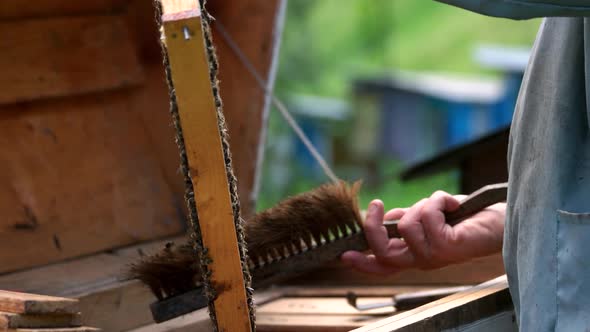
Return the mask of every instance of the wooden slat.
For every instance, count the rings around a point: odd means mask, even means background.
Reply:
[[[299,286],[284,286],[280,287],[282,295],[286,297],[308,297],[312,296],[317,297],[344,297],[350,292],[354,292],[357,296],[368,297],[374,297],[391,296],[402,293],[408,293],[435,289],[440,288],[440,285],[420,285],[414,286],[410,285],[380,286],[373,286],[369,285],[365,286],[354,285],[324,286],[319,286],[312,284],[311,285]]]
[[[325,298],[319,297],[305,297],[291,298],[281,298],[261,306],[257,310],[257,316],[285,314],[285,315],[296,314],[315,316],[330,315],[358,315],[360,316],[393,314],[396,310],[392,307],[387,307],[376,309],[368,310],[360,312],[348,304],[345,297],[336,298],[336,297]],[[391,297],[360,297],[357,302],[360,305],[368,303],[382,303],[387,301],[391,301]]]
[[[140,252],[150,254],[163,247],[167,241],[182,242],[185,238],[169,238],[161,241],[157,241],[113,251],[109,253],[103,253],[68,261],[35,268],[30,270],[8,274],[0,276],[0,289],[17,290],[33,293],[74,298],[79,299],[79,308],[83,315],[83,323],[88,326],[97,327],[110,332],[126,331],[152,322],[149,306],[155,299],[148,289],[136,281],[126,282],[121,282],[120,278],[128,263],[138,260]]]
[[[65,314],[43,315],[24,315],[12,313],[0,312],[0,329],[19,328],[40,328],[49,327],[47,328],[56,327],[72,327],[81,326],[81,316],[78,314]]]
[[[357,315],[326,315],[309,317],[309,315],[264,315],[257,318],[257,332],[299,332],[303,331],[308,332],[347,332],[351,330],[379,320],[379,317],[366,316],[360,317]]]
[[[79,327],[57,328],[39,328],[29,329],[27,328],[9,329],[5,331],[9,332],[97,332],[101,331],[100,329],[89,327],[81,326],[83,327]]]
[[[0,289],[17,290],[46,295],[76,298],[79,302],[79,308],[83,315],[83,324],[100,328],[105,331],[112,332],[125,331],[141,327],[157,328],[154,332],[163,327],[187,328],[187,331],[206,331],[194,327],[211,325],[207,311],[197,312],[160,324],[154,324],[149,309],[149,304],[156,300],[147,288],[135,281],[121,282],[120,278],[127,265],[139,258],[140,253],[147,254],[153,253],[162,248],[169,241],[180,243],[185,241],[185,237],[176,237],[134,246],[55,264],[35,268],[30,270],[2,275],[0,277]],[[277,298],[283,295],[283,289],[270,289],[255,292],[254,300],[256,304],[261,305]],[[297,292],[297,288],[288,288],[293,292]]]
[[[190,0],[166,0],[162,2],[162,21],[169,21],[192,18],[199,17],[201,13],[200,12],[198,1]]]
[[[75,95],[92,92],[109,90],[136,85],[142,81],[143,75],[124,18],[118,14],[111,16],[92,16],[0,22],[0,48],[3,52],[0,58],[0,87],[0,105],[43,98]]]
[[[128,331],[126,332],[192,332],[196,331],[203,332],[209,332],[214,331],[212,322],[206,309],[202,309],[195,312],[158,324],[151,324]]]
[[[502,276],[464,291],[460,292],[409,311],[390,317],[356,330],[354,332],[423,331],[438,331],[452,328],[467,324],[479,319],[491,316],[497,313],[510,309],[512,305],[507,283],[506,276]]]
[[[430,284],[445,285],[477,284],[489,280],[505,273],[502,256],[501,254],[496,254],[490,256],[474,259],[468,262],[457,264],[434,270],[409,270],[387,276],[373,275],[354,271],[338,262],[329,263],[324,267],[288,281],[287,283],[293,285],[327,285],[331,286],[344,285],[426,285]]]
[[[64,259],[151,239],[178,234],[184,227],[181,193],[173,193],[163,177],[161,165],[156,154],[136,113],[128,109],[132,106],[126,93],[111,93],[98,96],[92,96],[0,108],[0,189],[0,262],[0,273],[58,261]]]
[[[127,0],[86,0],[82,1],[60,0],[35,0],[34,5],[30,6],[23,6],[22,0],[2,0],[0,3],[0,19],[19,19],[35,17],[44,17],[89,14],[107,14],[122,10]]]
[[[269,99],[265,97],[263,92],[254,78],[216,30],[216,22],[221,23],[232,37],[269,86],[273,87],[278,55],[278,46],[284,19],[283,12],[286,5],[286,0],[232,0],[230,5],[223,1],[209,1],[206,7],[215,18],[212,31],[220,63],[219,74],[220,88],[223,93],[224,110],[228,123],[232,155],[237,179],[243,217],[247,217],[255,212],[256,194],[251,188],[255,187],[257,159],[264,152],[259,147],[264,147],[269,105]]]
[[[216,108],[209,76],[209,64],[207,60],[200,17],[193,16],[177,20],[164,20],[163,27],[172,75],[189,166],[191,179],[195,192],[195,200],[203,244],[207,249],[212,262],[210,266],[212,273],[210,281],[217,294],[214,304],[217,324],[221,331],[250,331],[251,327],[237,240],[225,164],[219,132]],[[165,19],[172,19],[176,17],[167,9],[168,1],[163,1]],[[184,15],[194,9],[189,6],[185,8],[173,8]]]
[[[60,297],[54,297],[27,293],[15,292],[0,290],[0,311],[22,314],[59,314],[70,313],[70,314],[79,312],[77,305],[78,301],[73,299]]]

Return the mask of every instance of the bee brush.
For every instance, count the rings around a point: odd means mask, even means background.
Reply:
[[[245,223],[244,232],[248,250],[248,261],[254,287],[263,287],[289,277],[293,277],[321,266],[328,262],[337,258],[347,250],[364,251],[368,249],[368,244],[363,233],[361,217],[356,196],[360,186],[359,181],[351,186],[343,182],[335,184],[325,184],[313,190],[289,198],[269,209],[259,213]],[[138,279],[148,286],[159,300],[150,306],[154,319],[158,323],[207,306],[198,288],[201,282],[198,256],[194,254],[189,244],[178,246],[170,244],[160,252],[154,255],[141,258],[139,262],[132,264],[127,274],[126,279]],[[496,184],[484,187],[465,198],[457,210],[445,214],[447,223],[454,225],[471,215],[495,203],[505,201],[507,184]],[[397,221],[384,221],[389,237],[400,237],[397,228]]]
[[[354,220],[346,219],[336,219],[337,215],[330,216],[326,215],[324,219],[308,220],[307,224],[322,223],[321,227],[317,225],[308,227],[308,232],[303,234],[297,233],[290,242],[283,242],[283,245],[265,247],[261,248],[263,253],[270,253],[278,247],[278,252],[284,252],[284,255],[275,256],[269,255],[271,259],[259,261],[250,267],[253,278],[253,286],[258,287],[265,286],[286,278],[317,268],[328,262],[337,258],[347,250],[364,251],[370,249],[363,232],[360,217]],[[505,200],[507,192],[507,183],[501,183],[486,186],[471,194],[462,201],[458,209],[445,213],[446,222],[453,226],[459,223],[464,219],[491,205]],[[397,226],[399,221],[383,221],[387,230],[389,238],[400,237]],[[295,246],[296,253],[285,251],[280,247],[298,243],[305,246]],[[251,244],[247,241],[249,249]],[[262,257],[268,256],[263,254]]]

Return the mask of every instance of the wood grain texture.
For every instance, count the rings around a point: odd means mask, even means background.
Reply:
[[[55,328],[25,328],[9,329],[5,331],[7,332],[98,332],[102,330],[96,328],[90,327],[82,326],[80,327]]]
[[[0,223],[0,273],[48,263],[155,238],[177,234],[184,229],[184,218],[178,196],[174,195],[163,177],[160,163],[146,138],[146,133],[135,113],[128,110],[132,106],[126,93],[112,93],[36,104],[23,104],[0,108],[0,119],[0,209],[2,216]]]
[[[384,319],[380,321],[355,330],[357,332],[422,331],[439,331],[456,327],[508,310],[512,307],[506,276],[504,275],[462,292],[457,293],[409,311]]]
[[[370,316],[348,315],[323,315],[311,316],[307,314],[301,315],[264,315],[257,318],[257,332],[299,332],[303,331],[308,332],[347,332],[351,330],[379,320],[379,317]]]
[[[28,6],[24,6],[21,0],[2,0],[0,3],[0,19],[7,19],[42,18],[44,17],[91,14],[108,14],[121,11],[127,2],[126,0],[88,0],[82,1],[60,0],[35,0],[34,5]]]
[[[210,332],[214,331],[213,325],[210,319],[207,309],[202,309],[192,313],[158,324],[149,324],[126,332],[193,332],[197,331],[202,332]]]
[[[216,18],[212,24],[213,40],[215,44],[220,64],[219,69],[220,88],[223,93],[224,113],[227,119],[234,167],[237,178],[242,211],[242,215],[246,218],[255,212],[256,193],[251,190],[255,187],[256,161],[262,151],[258,148],[265,143],[265,134],[269,109],[269,100],[239,59],[228,46],[216,28],[215,22],[220,22],[225,28],[260,74],[272,87],[276,70],[275,65],[277,61],[277,48],[283,23],[280,15],[281,7],[285,5],[283,0],[232,0],[230,5],[225,1],[209,1],[207,5],[208,11]]]
[[[0,59],[0,70],[3,74],[0,78],[0,105],[51,97],[70,96],[85,93],[115,89],[139,84],[143,79],[143,72],[130,39],[128,29],[122,16],[92,16],[0,22],[0,47],[3,51],[3,55]]]
[[[7,290],[0,290],[0,311],[13,313],[24,314],[71,314],[79,312],[78,304],[77,300],[68,298],[47,296],[27,293],[6,291]]]
[[[209,68],[202,32],[200,17],[195,17],[177,21],[164,21],[163,26],[180,119],[192,183],[195,190],[195,201],[203,243],[212,261],[209,267],[212,271],[210,281],[217,294],[214,304],[217,324],[221,331],[251,331],[250,318],[238,248],[237,238],[225,164],[218,125],[217,113],[209,75]],[[185,28],[191,37],[185,38]]]
[[[445,285],[477,284],[496,277],[505,273],[502,256],[501,254],[495,254],[490,256],[474,259],[464,263],[451,265],[439,269],[423,271],[421,270],[407,270],[393,275],[383,276],[367,274],[352,270],[338,261],[331,262],[325,266],[300,277],[289,280],[285,284],[296,285],[328,285],[332,286],[343,285],[389,285],[393,284],[398,285],[426,285],[430,284]]]
[[[149,304],[156,300],[147,288],[136,281],[121,282],[120,277],[128,264],[139,259],[140,253],[151,254],[162,248],[169,241],[180,243],[187,240],[183,237],[175,237],[132,246],[121,249],[39,267],[24,271],[0,275],[0,289],[18,290],[33,293],[74,298],[78,299],[84,325],[96,327],[108,332],[121,332],[145,327],[147,331],[167,331],[160,328],[166,327],[173,331],[208,331],[198,329],[204,326],[212,326],[206,309],[160,324],[154,324],[149,309]],[[254,300],[257,305],[262,305],[283,295],[283,289],[258,290],[254,296]],[[294,294],[303,290],[299,288],[288,288]]]
[[[81,314],[64,314],[42,315],[24,315],[12,313],[0,312],[0,329],[29,328],[42,328],[65,327],[74,327],[81,326]]]
[[[163,0],[162,3],[162,19],[165,21],[177,20],[191,18],[195,18],[201,15],[200,9],[198,1],[190,0]]]
[[[168,87],[165,81],[163,65],[161,59],[156,63],[145,65],[145,82],[140,89],[135,89],[127,95],[130,110],[134,115],[136,124],[144,129],[147,147],[158,160],[163,178],[170,188],[174,197],[175,205],[182,210],[182,214],[186,216],[186,204],[184,200],[184,193],[185,189],[183,178],[180,174],[179,169],[180,161],[178,148],[174,140],[175,132],[169,110],[169,105]]]
[[[122,282],[120,279],[127,265],[131,262],[139,259],[140,253],[151,254],[162,248],[167,241],[182,242],[187,240],[183,237],[179,238],[171,238],[128,247],[106,253],[97,254],[64,262],[38,267],[28,270],[7,274],[0,276],[0,289],[16,290],[33,293],[73,298],[79,299],[79,311],[83,313],[83,323],[88,326],[99,327],[105,331],[114,332],[126,331],[152,322],[149,306],[155,299],[148,289],[136,281]]]
[[[355,315],[360,316],[383,315],[391,315],[396,311],[392,306],[376,309],[368,310],[360,312],[355,308],[349,305],[345,297],[313,297],[285,298],[281,298],[261,306],[257,310],[257,317],[261,317],[267,315],[277,315],[282,314],[287,315],[294,314],[319,316],[326,315]],[[361,304],[372,303],[379,303],[391,301],[391,297],[365,297],[359,298],[357,303]]]

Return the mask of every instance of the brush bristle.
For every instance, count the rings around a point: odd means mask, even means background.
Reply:
[[[201,282],[201,270],[199,264],[199,257],[194,252],[190,243],[179,245],[168,242],[162,250],[155,254],[150,256],[145,256],[135,263],[131,264],[127,272],[123,278],[127,280],[137,279],[149,287],[153,294],[160,300],[187,292],[198,286]]]
[[[251,265],[255,267],[302,252],[322,243],[329,242],[359,232],[361,228],[361,218],[356,197],[360,187],[360,181],[350,186],[344,181],[334,184],[325,184],[313,190],[287,198],[275,206],[259,213],[245,223],[244,233]],[[189,244],[177,246],[169,243],[164,249],[154,255],[144,257],[130,266],[126,279],[138,279],[149,287],[159,300],[187,292],[195,288],[201,280],[199,258]]]
[[[270,209],[260,212],[245,224],[245,234],[249,257],[255,266],[269,262],[269,256],[271,260],[285,258],[285,252],[291,254],[296,254],[324,242],[328,242],[354,233],[360,229],[361,219],[356,196],[360,186],[359,181],[351,187],[342,181],[336,184],[325,184],[313,190],[286,199]]]

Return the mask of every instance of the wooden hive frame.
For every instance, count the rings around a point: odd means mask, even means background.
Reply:
[[[240,202],[231,193],[235,180],[231,167],[229,153],[224,131],[225,127],[217,83],[217,65],[214,52],[209,46],[210,33],[205,12],[196,1],[190,0],[181,1],[166,0],[162,2],[162,38],[169,62],[173,108],[173,112],[178,111],[178,127],[183,129],[178,140],[181,153],[186,155],[187,165],[183,165],[183,169],[187,169],[193,189],[194,201],[187,197],[192,220],[196,228],[194,234],[196,243],[207,250],[209,264],[202,270],[210,272],[210,278],[205,279],[214,295],[210,295],[214,299],[209,308],[218,329],[222,331],[249,332],[253,325],[246,288],[248,285],[244,279],[240,246],[238,240],[242,235],[238,234],[240,218],[239,211],[232,207]]]

